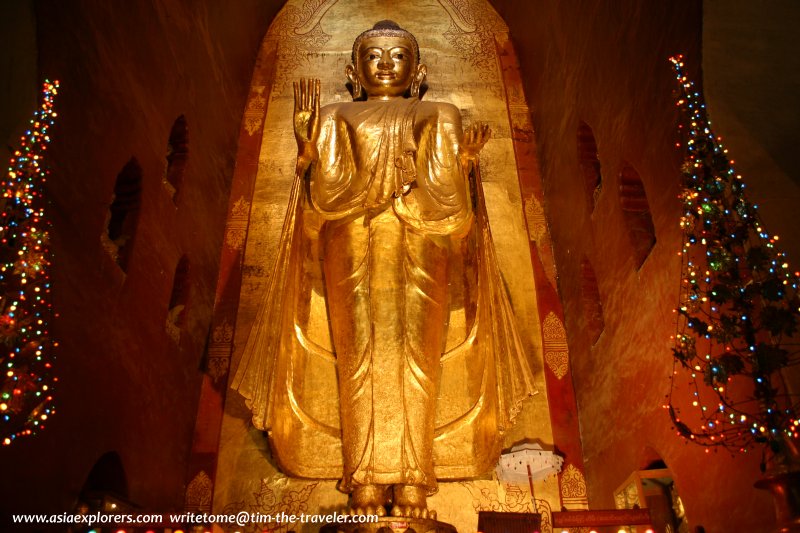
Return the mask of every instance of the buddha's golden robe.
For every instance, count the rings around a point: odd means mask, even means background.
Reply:
[[[301,177],[296,177],[271,286],[255,322],[233,385],[247,398],[255,426],[268,431],[274,456],[287,473],[303,477],[321,478],[342,477],[342,490],[365,484],[400,484],[422,486],[434,492],[437,478],[474,476],[486,472],[498,458],[503,431],[519,409],[521,400],[534,392],[529,363],[522,350],[496,264],[479,184],[470,193],[470,181],[459,157],[460,113],[452,105],[399,98],[391,100],[334,104],[322,108],[318,160],[311,166],[307,192]],[[471,369],[462,394],[464,407],[455,415],[436,417],[442,369],[447,372],[447,361]],[[319,391],[309,390],[307,379],[317,380],[313,357],[335,361],[336,382],[330,383],[326,401],[339,403],[339,420],[323,420],[325,410],[311,405],[320,401]],[[333,355],[309,338],[310,300],[314,291],[325,295]],[[462,341],[446,351],[448,320],[456,307],[467,317]],[[314,283],[313,264],[320,259],[325,283]],[[461,285],[455,296],[448,286]]]

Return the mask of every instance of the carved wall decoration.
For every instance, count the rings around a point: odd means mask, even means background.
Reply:
[[[513,126],[512,131],[514,140],[519,142],[528,143],[535,143],[535,138],[532,124],[530,121],[530,111],[528,107],[524,105],[516,106],[509,104],[509,110]]]
[[[562,503],[567,509],[572,510],[588,509],[588,499],[586,483],[583,473],[575,465],[569,464],[563,472],[560,478]]]
[[[221,378],[227,374],[229,367],[229,362],[230,358],[226,356],[227,357],[216,357],[208,359],[208,372],[215,383]]]
[[[551,370],[559,380],[564,377],[568,371],[569,359],[566,332],[562,322],[552,311],[547,316],[543,324],[543,338],[544,342],[545,360]]]
[[[505,484],[505,494],[501,502],[498,492],[498,484],[492,484],[491,486],[479,485],[475,482],[471,481],[464,481],[458,483],[467,489],[472,497],[472,505],[476,513],[482,511],[509,512],[532,512],[532,505],[529,491],[524,491],[517,485],[509,483]]]
[[[544,499],[536,499],[536,511],[541,515],[540,532],[543,533],[553,533],[552,522],[552,512],[551,507],[548,501]]]
[[[547,233],[546,221],[543,208],[538,200],[535,196],[531,195],[524,199],[524,209],[525,217],[527,222],[529,239],[534,242],[539,242],[546,237]]]
[[[241,250],[244,244],[246,236],[250,209],[250,202],[243,198],[239,198],[234,205],[227,224],[225,242],[228,247],[234,250]]]
[[[525,124],[525,123],[530,124],[530,114],[524,92],[521,86],[516,84],[511,84],[506,86],[506,95],[509,108],[511,108],[518,113],[523,114],[516,123]]]
[[[247,104],[244,116],[244,124],[248,135],[252,136],[261,130],[266,110],[267,101],[263,94],[265,87],[262,86],[253,87],[253,92]]]
[[[499,485],[495,483],[491,486],[481,485],[471,480],[458,483],[468,490],[472,498],[472,505],[476,513],[483,511],[527,513],[537,512],[541,514],[541,533],[552,533],[551,505],[546,499],[536,499],[536,509],[534,510],[530,492],[526,486],[525,488],[513,483],[503,483],[504,495],[499,494]]]
[[[511,120],[513,132],[513,139],[518,142],[529,143],[534,143],[535,139],[533,127],[531,120],[530,110],[527,104],[525,96],[521,86],[517,84],[510,84],[506,86],[506,92],[507,104]]]
[[[284,92],[285,87],[298,67],[307,63],[307,55],[318,50],[332,38],[321,29],[320,21],[325,14],[338,0],[306,0],[300,8],[293,5],[288,5],[278,14],[267,37],[277,45],[277,60],[275,81],[272,92],[273,99]]]
[[[258,492],[253,493],[253,498],[248,501],[233,502],[224,507],[222,514],[235,514],[243,510],[252,513],[274,516],[282,514],[298,516],[302,514],[315,513],[315,509],[309,509],[308,502],[312,493],[319,483],[289,478],[280,474],[276,474],[266,479],[262,479]],[[290,530],[297,530],[297,524],[276,524],[274,522],[269,524],[269,531],[276,533],[284,533]],[[264,524],[252,523],[236,530],[258,533],[266,529]]]
[[[497,74],[499,70],[494,33],[507,33],[508,29],[504,22],[486,2],[474,2],[470,0],[439,0],[439,2],[449,14],[451,21],[449,29],[443,34],[448,41],[471,65],[477,69],[484,81],[495,81],[500,78]]]
[[[200,471],[189,484],[187,488],[185,500],[185,510],[202,513],[211,511],[212,492],[213,484],[211,479],[205,471]]]
[[[222,323],[215,328],[212,335],[213,342],[218,343],[223,343],[228,344],[232,340],[233,336],[233,328],[231,324],[225,319]]]
[[[564,378],[568,370],[568,352],[562,351],[555,352],[555,351],[545,352],[545,356],[548,366],[558,379]]]
[[[233,327],[227,319],[226,317],[221,323],[214,327],[212,334],[211,344],[209,348],[209,353],[215,356],[223,355],[228,353],[230,343],[233,338]],[[224,353],[219,351],[220,347],[224,349]]]
[[[227,374],[229,367],[229,363],[231,348],[231,344],[234,334],[232,326],[226,317],[222,323],[214,327],[208,349],[208,353],[207,372],[215,383]]]

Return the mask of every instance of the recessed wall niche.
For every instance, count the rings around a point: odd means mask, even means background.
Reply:
[[[175,121],[172,127],[168,141],[166,160],[167,164],[163,183],[170,193],[173,201],[176,202],[182,186],[189,152],[188,143],[188,125],[185,116],[181,115]]]
[[[620,202],[625,225],[633,248],[634,259],[636,268],[639,269],[647,258],[656,241],[655,230],[643,183],[637,171],[628,162],[623,162],[619,183]]]
[[[178,262],[173,279],[173,284],[169,304],[166,323],[166,330],[169,335],[176,343],[179,342],[181,331],[186,322],[187,307],[189,298],[190,287],[189,280],[189,274],[190,270],[188,257],[184,254]]]
[[[602,180],[601,167],[596,143],[592,128],[584,122],[580,120],[577,132],[577,143],[578,159],[584,184],[587,201],[590,211],[593,211],[601,190],[602,184]]]
[[[106,231],[101,237],[104,247],[123,271],[127,270],[133,247],[137,228],[141,201],[142,183],[142,170],[135,157],[127,162],[116,178],[113,194],[107,217]]]

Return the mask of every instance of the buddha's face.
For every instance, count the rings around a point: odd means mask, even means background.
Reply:
[[[424,78],[424,66],[418,65],[411,43],[406,38],[387,36],[364,37],[359,47],[354,68],[349,67],[347,73],[353,82],[355,76],[369,99],[389,99],[403,96],[416,78]]]

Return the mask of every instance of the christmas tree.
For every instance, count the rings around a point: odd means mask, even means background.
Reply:
[[[786,377],[800,361],[800,353],[797,348],[797,332],[800,319],[799,273],[791,271],[787,259],[778,247],[778,237],[768,234],[759,218],[757,208],[746,199],[743,178],[736,173],[719,137],[714,136],[701,95],[684,74],[682,57],[671,58],[679,84],[678,105],[683,113],[683,141],[686,151],[683,173],[683,262],[680,306],[678,310],[678,329],[673,350],[675,362],[668,408],[677,432],[684,437],[705,446],[720,446],[744,452],[761,445],[779,456],[796,447],[799,431],[797,391],[792,391]],[[691,404],[681,413],[673,396],[676,386],[683,383],[687,376]]]
[[[3,424],[1,438],[4,445],[9,445],[19,437],[34,434],[43,429],[48,418],[54,413],[52,393],[56,381],[52,369],[53,350],[56,344],[50,336],[49,324],[53,315],[49,274],[50,258],[48,239],[49,222],[45,215],[46,202],[43,196],[43,187],[48,173],[44,161],[44,153],[50,140],[48,132],[56,116],[52,105],[58,89],[58,81],[43,83],[42,102],[11,158],[7,172],[3,178],[0,223],[0,331],[2,378],[0,389],[0,418]]]

